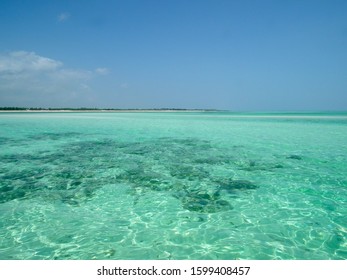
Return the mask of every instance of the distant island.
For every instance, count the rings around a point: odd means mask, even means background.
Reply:
[[[4,112],[153,112],[151,111],[158,112],[175,112],[180,111],[189,112],[193,111],[194,112],[210,112],[221,111],[216,109],[193,109],[171,108],[131,108],[127,109],[111,108],[90,108],[86,107],[74,108],[53,108],[31,107],[0,107],[0,111]]]

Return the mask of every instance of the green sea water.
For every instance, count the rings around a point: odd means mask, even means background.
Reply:
[[[0,259],[243,259],[347,259],[347,114],[234,114],[226,112],[180,113],[0,113]]]

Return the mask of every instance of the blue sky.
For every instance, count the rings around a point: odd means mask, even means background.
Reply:
[[[208,108],[250,111],[347,110],[347,0],[284,1],[214,0],[209,1],[133,0],[114,1],[106,0],[36,1],[0,0],[0,106],[72,107],[137,108]]]

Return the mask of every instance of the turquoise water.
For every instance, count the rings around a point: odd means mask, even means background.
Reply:
[[[175,113],[1,113],[0,119],[0,259],[347,259],[347,114],[273,114],[189,113]]]

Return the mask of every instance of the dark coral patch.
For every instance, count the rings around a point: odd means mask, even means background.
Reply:
[[[258,187],[258,186],[251,182],[247,180],[236,180],[231,179],[227,180],[220,180],[216,182],[219,184],[218,190],[225,190],[229,192],[232,192],[236,190],[244,190],[257,189]]]
[[[193,138],[182,139],[172,138],[162,138],[130,142],[125,142],[107,138],[95,140],[91,139],[81,140],[81,135],[71,132],[65,133],[44,133],[40,135],[32,135],[31,140],[55,140],[61,138],[76,138],[81,141],[64,142],[59,149],[53,149],[30,154],[17,153],[0,155],[0,162],[9,163],[0,168],[0,204],[15,199],[27,199],[42,196],[46,199],[59,200],[65,203],[78,206],[82,202],[92,197],[96,191],[106,185],[119,184],[124,184],[133,188],[136,192],[161,191],[166,192],[170,195],[174,193],[182,193],[178,198],[186,210],[204,213],[211,213],[228,210],[232,208],[228,201],[224,200],[220,197],[220,190],[228,191],[258,188],[252,182],[222,178],[216,181],[211,175],[215,167],[237,168],[235,159],[237,155],[229,153],[222,148],[213,147],[209,141]],[[197,184],[213,187],[211,195]],[[249,168],[255,168],[259,167],[255,161],[250,161]],[[15,164],[19,166],[16,170],[11,167]],[[0,139],[0,141],[7,141],[7,139]]]
[[[286,157],[288,158],[287,159],[302,160],[303,159],[302,156],[298,155],[290,155]]]
[[[218,212],[231,210],[233,209],[229,202],[225,200],[220,199],[220,196],[218,192],[213,193],[213,194],[194,192],[189,192],[186,196],[182,198],[182,202],[183,208],[184,208],[190,211],[204,213],[214,213]]]

